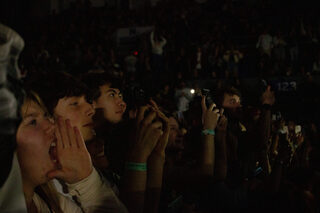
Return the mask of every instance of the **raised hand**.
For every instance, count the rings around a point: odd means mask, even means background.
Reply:
[[[169,120],[165,115],[159,108],[157,104],[152,100],[150,101],[153,108],[157,114],[158,118],[160,118],[161,119],[164,126],[163,129],[164,130],[162,135],[159,140],[153,151],[153,153],[158,154],[163,157],[165,157],[165,150],[168,143],[170,131],[169,122]]]
[[[211,104],[209,108],[206,105],[206,97],[204,96],[202,96],[202,103],[201,101],[202,109],[202,116],[203,128],[205,129],[209,129],[213,130],[216,128],[218,120],[220,116],[219,111],[219,109],[213,109],[217,106],[213,103]]]
[[[267,104],[272,106],[275,102],[275,96],[273,91],[271,91],[271,86],[269,85],[266,90],[262,95],[261,98],[262,104]]]
[[[88,152],[81,134],[78,128],[71,126],[70,120],[63,120],[62,118],[58,118],[58,121],[55,130],[55,134],[57,139],[56,148],[57,153],[57,157],[59,168],[48,173],[48,178],[58,178],[70,184],[75,183],[89,176],[92,172],[93,168],[90,155]]]
[[[223,115],[224,109],[221,109],[220,112],[220,118],[217,125],[217,130],[220,131],[226,131],[227,129],[228,120],[227,120],[226,116]]]
[[[162,122],[160,122],[157,118],[157,114],[158,113],[153,110],[152,110],[151,106],[142,106],[144,107],[140,107],[137,118],[136,125],[136,131],[135,140],[131,154],[131,160],[133,160],[141,162],[146,162],[151,153],[155,147],[157,145],[158,141],[163,134],[162,127]],[[145,116],[145,113],[149,110],[151,110],[149,114]]]

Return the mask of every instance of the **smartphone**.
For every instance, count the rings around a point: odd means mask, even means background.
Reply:
[[[201,90],[201,94],[205,96],[209,96],[207,95],[211,92],[209,91],[211,90],[204,88],[202,89]]]
[[[213,102],[210,92],[210,90],[205,88],[201,89],[201,94],[205,96],[206,98],[206,104],[208,108]]]

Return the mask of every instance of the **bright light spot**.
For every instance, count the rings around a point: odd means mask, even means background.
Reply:
[[[192,88],[190,91],[191,94],[194,94],[195,92],[194,88],[193,90]]]

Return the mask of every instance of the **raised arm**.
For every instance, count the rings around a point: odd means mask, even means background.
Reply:
[[[214,141],[215,131],[220,114],[218,109],[214,109],[216,105],[213,102],[208,109],[206,103],[205,96],[203,96],[201,106],[202,104],[202,109],[203,131],[202,130],[203,137],[203,141],[202,158],[200,162],[201,172],[200,170],[201,175],[206,176],[213,176],[214,169],[215,153],[215,146]]]
[[[150,155],[156,146],[160,138],[163,133],[162,128],[162,124],[160,121],[156,121],[157,114],[155,111],[151,111],[146,117],[145,115],[146,111],[152,108],[145,106],[140,108],[137,118],[135,137],[135,140],[127,161],[125,171],[124,177],[122,179],[122,184],[120,194],[120,196],[130,212],[134,213],[139,212],[143,212],[144,208],[145,200],[145,194],[147,183],[147,162]]]
[[[216,180],[220,181],[225,180],[225,179],[227,175],[227,152],[226,147],[227,127],[227,118],[223,115],[222,115],[219,120],[217,127],[216,138],[216,152],[215,156],[216,156],[214,171],[215,171],[214,176]]]
[[[268,142],[270,137],[271,127],[271,107],[275,102],[275,98],[274,93],[275,92],[271,91],[271,86],[268,86],[266,90],[262,95],[261,101],[263,106],[261,115],[259,123],[259,127],[260,135],[259,133],[260,139],[259,137],[260,147],[259,145],[260,151],[260,161],[265,172],[266,171],[270,171],[269,166],[269,164],[267,156],[268,146]]]
[[[162,120],[164,127],[164,131],[153,151],[148,159],[147,186],[145,200],[145,206],[144,213],[156,213],[158,212],[161,193],[162,184],[163,180],[163,169],[165,161],[165,150],[168,143],[169,135],[170,131],[169,124],[169,120],[160,110],[155,102],[151,101],[154,110],[156,111],[158,118]]]
[[[55,130],[57,140],[56,141],[56,153],[57,161],[59,166],[54,170],[47,174],[49,178],[57,178],[67,183],[69,192],[72,197],[74,202],[85,212],[96,212],[127,213],[126,209],[115,194],[109,185],[97,172],[92,165],[91,158],[81,134],[77,127],[72,127],[69,120],[65,121],[59,117]],[[70,205],[70,200],[65,198],[60,200],[63,211],[74,212],[76,211],[75,205]]]

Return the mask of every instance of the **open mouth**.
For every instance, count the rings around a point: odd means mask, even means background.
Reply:
[[[51,144],[49,150],[50,159],[55,163],[57,163],[57,151],[56,144],[56,140],[54,140]]]

